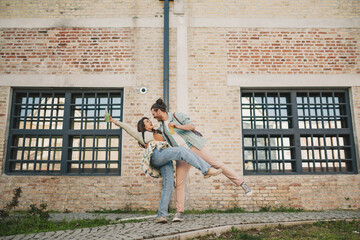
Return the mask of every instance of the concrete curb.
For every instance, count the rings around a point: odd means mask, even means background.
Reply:
[[[153,238],[148,238],[150,239],[163,240],[186,240],[190,238],[200,237],[205,235],[214,234],[219,235],[225,232],[229,231],[234,227],[239,230],[260,229],[267,227],[284,226],[289,226],[305,224],[311,224],[320,221],[341,221],[339,220],[351,221],[355,219],[318,219],[316,220],[312,220],[300,221],[302,220],[291,222],[266,223],[250,224],[245,224],[231,225],[218,227],[199,230],[188,232],[180,233],[172,235],[165,236]]]
[[[115,221],[113,222],[117,222],[120,223],[124,221],[135,220],[143,220],[152,218],[156,218],[156,215],[150,215],[148,216],[140,217],[126,218]]]

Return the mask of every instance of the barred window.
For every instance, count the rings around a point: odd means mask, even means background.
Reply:
[[[241,97],[242,115],[244,174],[269,174],[342,173],[357,173],[348,96],[347,92],[341,90],[331,91],[255,91],[244,90]]]
[[[121,130],[114,131],[112,125],[104,121],[105,108],[107,108],[112,116],[117,119],[122,119],[122,109],[123,95],[122,90],[112,91],[101,91],[49,90],[29,90],[15,89],[13,96],[6,168],[6,173],[11,174],[69,175],[120,175],[121,159]]]

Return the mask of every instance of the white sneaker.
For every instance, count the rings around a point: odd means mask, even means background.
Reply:
[[[156,221],[154,222],[159,223],[167,223],[167,219],[164,217],[160,217],[156,218]]]
[[[180,222],[184,221],[183,213],[179,212],[177,212],[172,220],[172,222]]]

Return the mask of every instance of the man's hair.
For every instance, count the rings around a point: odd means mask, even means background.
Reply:
[[[152,105],[151,110],[158,111],[159,109],[163,112],[167,112],[167,106],[161,98],[160,98]]]

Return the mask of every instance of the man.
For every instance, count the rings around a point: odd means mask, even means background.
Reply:
[[[187,147],[196,154],[211,165],[216,169],[220,169],[225,176],[229,179],[237,186],[241,186],[247,196],[252,195],[252,190],[231,168],[215,158],[205,146],[206,139],[194,133],[195,127],[188,116],[184,113],[178,112],[172,114],[167,112],[167,107],[161,98],[159,99],[152,105],[151,110],[153,117],[161,123],[159,128],[162,132],[163,138],[172,146],[178,146]],[[190,166],[186,166],[185,164],[177,166],[177,181],[176,185],[177,203],[177,213],[172,221],[180,221],[184,220],[183,215],[184,207],[185,187],[184,189],[186,175],[189,170]],[[174,134],[170,134],[169,127],[174,129]]]

